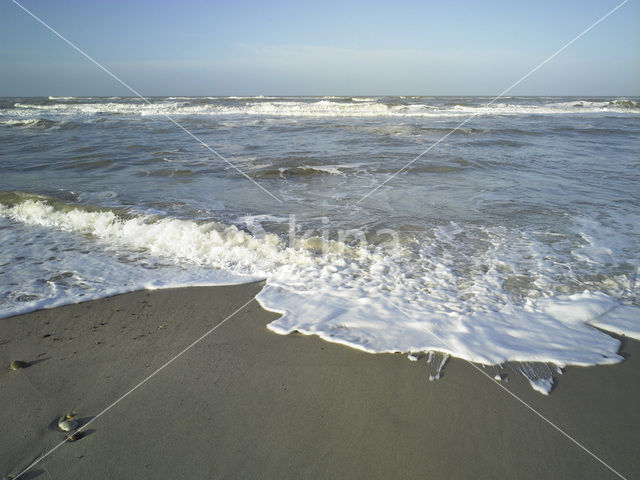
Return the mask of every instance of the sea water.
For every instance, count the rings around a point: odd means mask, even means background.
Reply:
[[[0,98],[0,316],[6,316],[143,288],[267,281],[257,300],[266,308],[283,314],[267,327],[281,335],[296,331],[370,352],[404,352],[412,359],[432,359],[424,377],[437,378],[449,355],[485,365],[514,365],[543,393],[552,387],[552,373],[565,366],[619,363],[619,341],[605,332],[640,338],[640,299],[638,293],[640,243],[640,103],[637,98],[508,97],[488,104],[492,98],[462,97],[211,97],[103,98]]]

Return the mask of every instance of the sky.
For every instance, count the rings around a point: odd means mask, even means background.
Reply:
[[[16,0],[143,95],[497,95],[621,2],[621,0],[494,1],[490,0],[414,1],[265,1],[128,0],[94,1]],[[132,95],[126,89],[9,0],[0,0],[0,96],[99,96]],[[640,96],[640,0],[631,0],[509,92],[514,95]]]

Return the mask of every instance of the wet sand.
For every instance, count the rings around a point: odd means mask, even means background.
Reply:
[[[0,320],[0,475],[15,475],[65,438],[54,425],[58,417],[74,409],[85,426],[86,435],[76,442],[63,444],[20,478],[105,479],[109,478],[376,479],[405,478],[465,479],[524,478],[608,479],[621,478],[550,426],[469,364],[455,359],[448,363],[441,381],[429,382],[426,359],[410,363],[404,355],[371,355],[302,335],[277,336],[264,327],[277,316],[251,301],[228,321],[98,418],[86,423],[219,322],[247,302],[260,290],[260,284],[237,286],[188,288],[138,292]],[[627,340],[620,351],[628,358],[620,365],[567,369],[548,398],[533,391],[523,377],[512,373],[504,385],[628,479],[640,477],[640,342]],[[29,362],[28,368],[11,371],[8,366],[14,359]]]

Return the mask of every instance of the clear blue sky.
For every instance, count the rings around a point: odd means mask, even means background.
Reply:
[[[620,2],[616,0],[402,1],[230,1],[167,1],[17,0],[144,95],[374,95],[391,94],[436,95],[496,95]],[[630,0],[624,6],[512,91],[519,95],[640,95],[640,0]],[[0,96],[63,95],[127,95],[131,94],[8,0],[0,0]]]

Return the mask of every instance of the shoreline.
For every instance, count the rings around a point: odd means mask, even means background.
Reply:
[[[397,478],[401,476],[424,476],[436,478],[620,478],[461,359],[450,358],[442,379],[430,383],[427,361],[410,362],[401,354],[371,354],[303,335],[278,336],[265,326],[280,315],[263,309],[254,299],[236,315],[88,426],[84,439],[63,445],[20,478],[114,478]],[[3,415],[0,426],[0,475],[14,475],[65,438],[51,423],[73,409],[87,422],[260,291],[261,283],[224,286],[145,290],[0,319],[0,383]],[[511,373],[505,386],[628,479],[640,475],[640,413],[637,406],[640,402],[640,342],[623,338],[623,362],[608,366],[568,367],[549,396],[534,392],[525,378]],[[12,360],[31,362],[29,368],[9,371]]]

